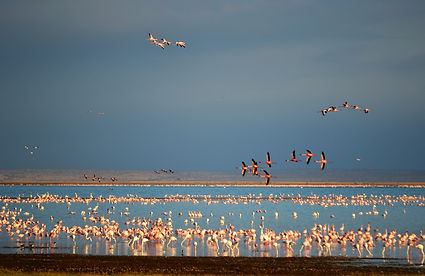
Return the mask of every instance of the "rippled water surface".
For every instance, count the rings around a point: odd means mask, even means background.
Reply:
[[[68,253],[108,255],[223,256],[339,256],[400,258],[409,262],[421,263],[423,256],[418,245],[425,243],[421,236],[425,226],[425,210],[424,206],[425,192],[424,188],[381,187],[355,188],[351,187],[301,188],[267,187],[200,186],[0,186],[0,192],[3,223],[0,234],[0,253]],[[301,248],[305,238],[311,236],[315,226],[324,238],[333,228],[340,237],[349,230],[365,232],[369,224],[373,238],[373,246],[357,246],[360,236],[343,246],[336,237],[329,241],[327,249],[324,241],[312,240],[311,247]],[[71,234],[63,230],[75,226],[86,227],[97,226],[99,230],[115,227],[113,239],[107,236],[77,233],[74,239]],[[34,225],[30,223],[20,228],[11,227],[12,222],[31,219],[39,226],[45,225],[44,237],[37,237],[28,234]],[[168,231],[163,240],[147,235],[153,228],[152,222],[159,219]],[[395,236],[394,243],[383,250],[384,241],[378,235],[392,232]],[[136,230],[144,230],[146,241],[130,244]],[[212,230],[217,231],[224,229],[223,235],[217,239],[218,247],[208,239]],[[277,238],[267,241],[260,241],[261,234],[270,234],[272,230]],[[409,236],[414,233],[418,238],[409,242],[402,242],[405,232]],[[54,238],[47,236],[59,223],[61,230]],[[226,246],[226,241],[231,240],[229,233],[236,231],[238,238]],[[255,229],[255,240],[248,240],[248,229]],[[47,194],[58,198],[57,202],[42,200]],[[182,232],[189,229],[193,235],[183,241],[187,234]],[[143,219],[150,220],[149,224],[140,224]],[[120,234],[129,229],[129,237]],[[177,241],[170,241],[171,236],[177,237]],[[297,234],[289,236],[290,231]],[[198,234],[204,230],[205,235]]]

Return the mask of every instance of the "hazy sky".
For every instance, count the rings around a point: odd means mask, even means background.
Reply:
[[[299,154],[307,148],[316,153],[324,151],[332,163],[326,168],[411,169],[425,169],[425,73],[425,1],[306,1],[302,0],[284,1],[84,1],[30,1],[2,0],[0,4],[0,99],[0,168],[48,168],[149,170],[163,168],[179,170],[233,170],[241,161],[264,160],[267,150],[282,168],[304,168],[306,164],[288,164],[284,162],[295,148]],[[346,101],[372,109],[368,114],[358,111],[335,112],[323,117],[317,111],[332,104],[338,106]],[[160,38],[188,43],[186,49],[169,45],[164,51],[146,41],[149,32]],[[33,156],[23,145],[39,145]]]

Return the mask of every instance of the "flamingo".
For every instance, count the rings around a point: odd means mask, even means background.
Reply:
[[[351,107],[353,108],[352,109],[356,110],[360,110],[363,109],[359,106],[355,105]]]
[[[242,168],[241,166],[242,172],[242,176],[245,176],[245,174],[248,169],[248,168],[245,163],[245,162],[242,161]]]
[[[363,109],[364,113],[369,113],[370,109],[366,108]]]
[[[165,48],[164,44],[156,41],[153,42],[155,46],[159,46],[160,47],[164,50]]]
[[[329,162],[325,159],[325,155],[323,151],[321,154],[321,160],[317,161],[318,160],[314,161],[317,163],[321,163],[321,170],[324,170],[326,162],[327,163]]]
[[[298,158],[297,160],[296,157],[295,151],[294,149],[291,155],[291,159],[287,160],[284,161],[288,162],[299,162]]]
[[[270,158],[270,154],[268,151],[266,154],[266,162],[259,162],[265,164],[270,168],[272,166],[270,165],[274,163],[272,162],[271,162]]]
[[[252,161],[253,165],[250,167],[254,168],[252,169],[252,173],[253,175],[257,175],[258,174],[257,170],[258,168],[258,164],[253,158]]]
[[[313,154],[312,154],[310,150],[307,149],[307,151],[306,149],[307,153],[301,154],[300,155],[302,156],[306,156],[306,164],[309,164],[310,161],[312,156],[317,156]]]
[[[168,41],[164,38],[161,39],[163,44],[170,45],[171,43],[172,42]]]
[[[149,34],[149,38],[147,40],[154,42],[153,43],[157,42],[157,38],[153,37],[153,36],[150,32]]]
[[[350,108],[351,107],[347,101],[345,101],[345,103],[341,106],[345,108]]]
[[[266,185],[268,185],[270,181],[271,176],[272,177],[267,171],[263,169],[264,175],[259,175],[259,177],[263,177],[266,178]]]
[[[179,46],[185,48],[186,44],[185,42],[178,41],[174,43],[174,45]]]

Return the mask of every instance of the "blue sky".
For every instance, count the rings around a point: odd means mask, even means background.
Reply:
[[[0,114],[1,140],[0,168],[42,168],[151,170],[165,167],[180,170],[233,170],[243,160],[264,159],[267,150],[282,168],[305,168],[304,164],[282,164],[294,149],[300,153],[306,149],[319,153],[323,150],[332,163],[326,168],[405,169],[425,170],[422,156],[425,152],[425,31],[425,2],[420,1],[66,1],[0,1]],[[346,102],[370,108],[371,113],[348,111],[329,114],[323,118],[318,112],[321,108]],[[146,40],[148,33],[174,41],[186,41],[187,48],[168,46],[165,50],[155,47]],[[23,145],[37,145],[41,148],[33,155],[29,155]]]

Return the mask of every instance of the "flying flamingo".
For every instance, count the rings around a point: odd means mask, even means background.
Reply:
[[[158,46],[161,47],[164,51],[165,47],[164,43],[160,43],[160,42],[155,41],[153,42],[155,46]]]
[[[257,162],[253,159],[252,160],[253,165],[249,167],[252,167],[253,169],[252,168],[252,173],[253,175],[257,175],[258,173],[257,171],[258,167],[259,167]]]
[[[157,38],[153,37],[154,36],[150,33],[149,32],[149,37],[150,38],[146,39],[154,43],[155,42],[157,42]]]
[[[296,157],[295,151],[294,149],[291,155],[291,159],[287,160],[284,161],[288,162],[299,162],[298,158],[297,160]]]
[[[326,162],[327,163],[329,162],[325,159],[325,155],[323,151],[321,154],[321,160],[317,161],[314,162],[319,163],[321,163],[321,170],[324,170]]]
[[[307,153],[301,154],[299,155],[304,156],[306,156],[306,164],[309,164],[310,161],[312,156],[316,156],[316,155],[311,153],[311,151],[307,149],[307,151],[306,149]]]
[[[346,102],[341,106],[345,108],[349,108],[352,106],[350,105],[349,105],[348,101],[344,101]]]
[[[370,109],[369,108],[365,108],[363,109],[364,113],[369,113]]]
[[[174,45],[179,46],[185,48],[186,44],[185,42],[178,41],[174,43]]]
[[[259,177],[263,177],[266,178],[266,184],[267,186],[270,182],[270,178],[272,177],[267,171],[263,169],[264,175],[259,174]]]
[[[171,43],[172,42],[168,41],[164,38],[161,39],[163,44],[170,45]]]
[[[258,162],[261,163],[266,164],[270,169],[271,165],[272,164],[274,163],[272,162],[271,162],[270,158],[270,154],[268,151],[266,154],[266,162]]]
[[[240,168],[242,171],[242,176],[245,176],[246,171],[248,170],[248,166],[246,166],[245,162],[242,161],[242,167]]]

